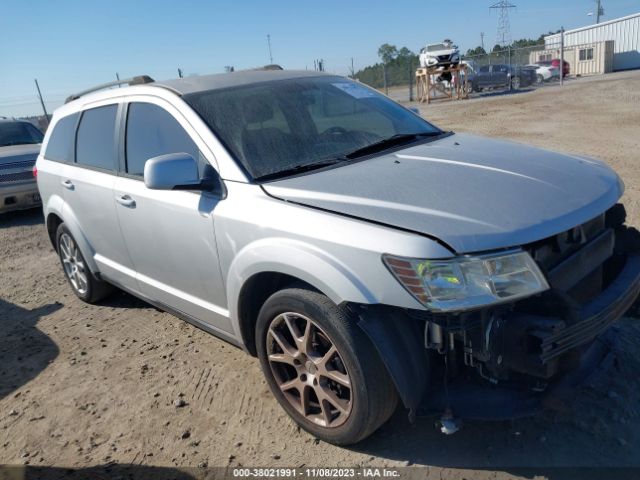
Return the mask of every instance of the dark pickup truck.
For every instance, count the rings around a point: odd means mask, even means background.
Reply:
[[[521,68],[504,64],[498,64],[496,65],[487,65],[480,67],[477,73],[469,78],[470,88],[474,91],[479,92],[486,88],[498,88],[505,87],[511,89],[516,89],[534,84],[536,80],[536,75],[534,70]]]

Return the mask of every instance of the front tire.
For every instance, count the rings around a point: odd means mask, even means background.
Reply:
[[[304,429],[316,437],[333,444],[346,445],[358,442],[370,435],[389,419],[397,404],[397,393],[387,370],[367,336],[356,324],[357,320],[345,306],[338,306],[325,296],[317,292],[299,288],[290,288],[274,293],[261,308],[256,325],[256,346],[262,369],[272,392],[285,411]]]
[[[542,84],[544,81],[544,76],[541,74],[537,74],[536,80],[537,78],[537,84]]]
[[[108,284],[95,278],[88,266],[74,238],[63,222],[58,226],[56,237],[56,243],[58,255],[66,278],[77,297],[88,303],[94,303],[104,298],[112,292],[113,288]]]
[[[519,89],[521,84],[520,79],[518,76],[514,76],[516,77],[512,77],[510,85],[510,89],[513,90],[517,90]]]

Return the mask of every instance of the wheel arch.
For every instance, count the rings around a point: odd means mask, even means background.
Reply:
[[[255,274],[251,277],[243,284],[239,294],[237,312],[239,326],[243,344],[248,352],[253,356],[257,355],[255,343],[255,327],[258,315],[262,306],[271,295],[285,288],[293,286],[297,286],[311,290],[319,291],[310,284],[296,277],[278,272],[270,271]]]
[[[336,304],[347,302],[354,302],[366,304],[378,303],[376,297],[356,274],[332,256],[315,248],[292,241],[280,239],[272,241],[259,241],[244,248],[236,257],[230,267],[227,276],[227,292],[230,315],[236,334],[248,352],[255,356],[255,322],[261,306],[271,294],[291,284],[298,283],[323,294]]]
[[[83,232],[73,212],[65,204],[61,203],[58,205],[49,205],[46,217],[46,226],[49,237],[54,249],[57,253],[56,236],[57,230],[60,224],[64,223],[67,228],[71,233],[91,272],[95,275],[99,270],[94,260],[94,251]],[[56,206],[60,208],[51,208]]]
[[[57,251],[56,238],[56,233],[59,226],[63,221],[59,215],[55,213],[49,213],[46,219],[46,226],[48,235],[53,248]]]

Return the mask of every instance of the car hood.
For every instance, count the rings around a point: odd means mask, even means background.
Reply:
[[[29,144],[25,145],[13,145],[0,147],[0,165],[5,164],[24,161],[35,161],[40,151],[41,145],[39,144]]]
[[[581,157],[562,154],[505,141],[501,141],[463,134],[456,134],[441,139],[339,167],[263,184],[267,193],[277,198],[432,236],[446,243],[457,253],[469,253],[522,245],[562,232],[591,219],[615,204],[623,192],[624,187],[618,176],[602,162]]]

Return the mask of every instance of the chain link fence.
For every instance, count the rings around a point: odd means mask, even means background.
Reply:
[[[571,77],[574,67],[583,58],[595,55],[588,50],[589,46],[584,46],[587,50],[580,53],[581,46],[563,48],[561,42],[514,48],[509,46],[502,48],[495,47],[494,51],[476,55],[462,55],[461,62],[466,64],[467,86],[469,98],[542,88],[559,83]],[[396,101],[404,102],[416,100],[415,83],[416,68],[420,66],[416,60],[411,69],[406,70],[404,85],[392,85],[385,89],[378,84],[372,85]],[[439,79],[437,74],[432,77],[433,82],[443,82],[447,88],[446,80]],[[564,57],[564,69],[560,68],[560,56]],[[560,71],[565,70],[562,78]]]

